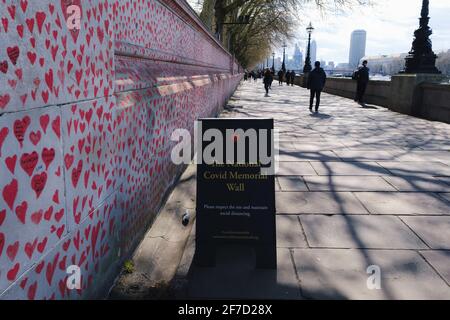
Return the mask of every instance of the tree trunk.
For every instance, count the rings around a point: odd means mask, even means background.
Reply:
[[[221,40],[223,39],[223,24],[225,21],[226,13],[224,9],[225,7],[225,0],[216,0],[214,8],[215,12],[215,20],[216,26],[215,33],[217,37]]]
[[[202,11],[200,14],[200,17],[203,22],[208,28],[211,32],[215,32],[214,27],[214,12],[215,0],[204,0],[203,4]]]

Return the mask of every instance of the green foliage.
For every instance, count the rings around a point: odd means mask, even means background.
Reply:
[[[125,273],[130,274],[131,274],[135,271],[135,267],[133,261],[129,260],[124,263],[124,267],[123,268]]]

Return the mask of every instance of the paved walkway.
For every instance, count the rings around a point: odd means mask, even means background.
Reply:
[[[364,109],[349,99],[324,94],[319,115],[311,115],[308,109],[308,92],[301,88],[274,85],[270,97],[266,98],[260,83],[244,83],[229,103],[222,117],[273,117],[281,133],[280,170],[277,180],[276,206],[277,210],[278,272],[254,271],[247,253],[234,249],[219,253],[219,265],[213,269],[198,269],[189,264],[195,244],[192,237],[178,274],[187,277],[187,298],[201,298],[350,299],[450,299],[450,125],[420,119],[395,113],[380,107],[370,106]],[[381,290],[369,290],[367,268],[374,265],[381,268]]]

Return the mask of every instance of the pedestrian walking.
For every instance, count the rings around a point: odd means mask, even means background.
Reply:
[[[283,70],[279,70],[278,75],[279,85],[282,86],[284,75],[284,74]]]
[[[264,74],[264,76],[263,80],[266,93],[266,95],[264,96],[268,97],[269,95],[269,91],[271,84],[273,81],[273,77],[271,71],[268,69],[267,69]]]
[[[286,78],[286,83],[288,87],[290,85],[291,77],[291,72],[289,69],[285,76]]]
[[[317,113],[319,109],[321,93],[325,85],[326,81],[326,74],[323,68],[320,67],[320,63],[318,60],[315,64],[315,68],[309,74],[307,83],[307,87],[310,91],[310,111],[312,112],[313,108],[314,100],[316,98],[315,111]]]
[[[370,70],[367,66],[368,62],[369,61],[365,60],[362,65],[353,75],[353,79],[357,81],[357,87],[355,101],[362,105],[364,104],[364,97],[368,83],[369,83],[369,76]]]
[[[252,71],[251,75],[251,79],[252,78],[254,82],[257,82],[257,75],[255,71]]]
[[[290,79],[291,86],[294,86],[295,84],[295,77],[296,75],[294,70],[292,70],[291,73],[291,81]]]
[[[269,89],[272,89],[272,85],[274,78],[274,72],[271,68],[269,71],[270,71],[271,77],[270,83],[269,85]]]

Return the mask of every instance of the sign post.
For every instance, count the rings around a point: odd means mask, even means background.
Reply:
[[[275,182],[274,170],[275,166],[273,127],[273,119],[204,119],[199,121],[198,134],[201,139],[198,150],[197,179],[196,255],[195,261],[198,266],[214,266],[216,253],[218,247],[225,244],[235,244],[253,247],[256,255],[256,267],[264,269],[276,269]]]

